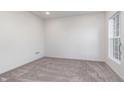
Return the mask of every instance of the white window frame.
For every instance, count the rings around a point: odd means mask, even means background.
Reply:
[[[115,62],[119,64],[120,64],[121,58],[121,36],[120,38],[121,34],[121,30],[120,32],[121,28],[120,30],[121,26],[121,22],[120,24],[121,19],[120,21],[121,16],[120,12],[116,12],[109,20],[109,58],[113,60]],[[119,17],[117,21],[117,15]],[[116,40],[116,45],[115,43]],[[117,27],[118,25],[118,29]]]

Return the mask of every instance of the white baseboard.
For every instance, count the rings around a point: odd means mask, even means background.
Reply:
[[[21,64],[15,65],[14,66],[7,69],[1,72],[0,73],[1,74],[5,73],[9,71],[13,70],[26,64],[31,63],[40,59],[44,58],[44,55],[43,57],[39,57],[34,59],[30,61],[25,62]]]
[[[88,59],[81,59],[77,58],[65,57],[67,58],[61,57],[49,56],[44,56],[47,58],[52,58],[63,59],[72,60],[85,61],[98,62],[104,62],[106,61],[98,60],[94,60],[90,59],[92,60]]]
[[[106,64],[118,75],[124,82],[124,76],[122,75],[109,64],[106,62]]]

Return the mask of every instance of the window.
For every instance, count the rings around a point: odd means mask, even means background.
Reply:
[[[120,33],[120,12],[115,13],[110,19],[109,22],[109,57],[113,60],[118,63],[120,63],[121,57],[121,49],[120,51],[121,46]]]

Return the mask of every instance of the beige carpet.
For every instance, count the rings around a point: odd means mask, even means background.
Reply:
[[[91,62],[87,61],[73,60],[67,59],[49,58],[43,58],[25,65],[18,68],[5,73],[0,75],[0,81],[3,82],[120,82],[122,81],[120,77],[114,72],[112,71],[110,67],[103,62]]]

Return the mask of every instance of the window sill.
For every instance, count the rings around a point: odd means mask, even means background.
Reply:
[[[121,64],[119,60],[114,59],[113,57],[109,57],[114,63]]]

